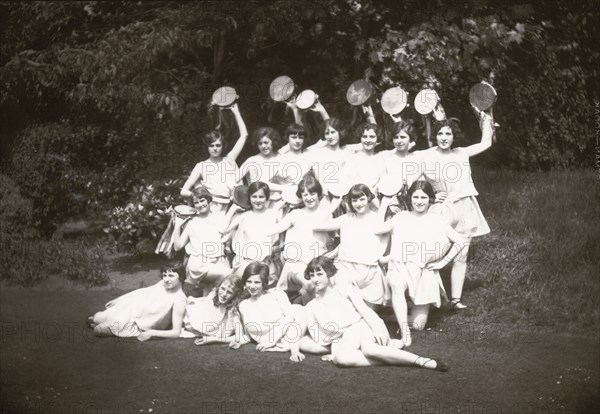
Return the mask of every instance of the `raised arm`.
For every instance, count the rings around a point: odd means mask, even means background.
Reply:
[[[469,157],[471,157],[479,154],[490,148],[492,146],[493,128],[493,119],[487,112],[481,111],[476,110],[480,118],[479,122],[482,134],[481,141],[480,143],[474,144],[464,149],[468,154]]]
[[[248,131],[244,121],[242,117],[237,103],[234,103],[230,108],[236,120],[238,127],[240,135],[235,145],[227,155],[227,157],[235,161],[242,151],[248,136]]]
[[[179,194],[184,197],[191,197],[192,193],[191,191],[197,182],[201,181],[203,178],[201,173],[202,171],[202,163],[198,163],[194,168],[186,181],[183,186]]]

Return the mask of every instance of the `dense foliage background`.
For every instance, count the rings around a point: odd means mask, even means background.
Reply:
[[[316,89],[330,114],[350,120],[353,115],[345,99],[346,88],[356,79],[367,78],[382,91],[399,83],[414,96],[424,84],[437,88],[449,115],[459,117],[469,135],[476,139],[476,124],[468,106],[468,89],[482,78],[494,83],[500,95],[494,111],[500,126],[496,147],[477,160],[485,165],[538,170],[579,167],[592,164],[594,101],[599,68],[597,3],[568,1],[500,2],[476,0],[459,3],[443,0],[425,2],[407,1],[334,0],[328,1],[236,2],[114,2],[92,1],[66,2],[0,2],[0,81],[3,86],[0,102],[1,170],[18,186],[21,196],[30,201],[36,229],[47,238],[69,217],[93,214],[130,235],[129,242],[144,234],[154,234],[162,222],[149,219],[152,229],[141,229],[121,220],[124,211],[153,197],[166,198],[178,195],[173,181],[185,176],[196,162],[207,157],[201,143],[201,134],[216,125],[206,110],[211,94],[218,86],[233,85],[240,95],[240,106],[250,130],[269,123],[281,127],[283,109],[268,101],[269,81],[282,74],[290,75],[300,87]],[[249,142],[241,158],[256,152]],[[138,215],[151,217],[155,212],[136,209]]]

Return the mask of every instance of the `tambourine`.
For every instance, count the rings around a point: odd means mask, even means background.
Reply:
[[[392,197],[398,194],[401,190],[403,185],[403,181],[396,176],[389,173],[385,173],[381,178],[377,185],[379,193],[383,195],[388,197]]]
[[[400,87],[394,87],[389,89],[384,92],[381,98],[381,106],[383,110],[387,113],[391,115],[396,115],[400,113],[404,110],[408,103],[408,94]]]
[[[251,210],[251,206],[249,202],[248,193],[248,187],[245,185],[239,185],[233,188],[232,201],[237,205],[245,210]]]
[[[297,206],[301,204],[302,200],[296,196],[297,187],[295,186],[288,186],[286,187],[285,187],[281,194],[281,198],[287,203],[293,206]]]
[[[276,102],[281,102],[288,101],[292,97],[293,97],[296,86],[294,82],[290,77],[284,75],[276,78],[271,82],[269,89],[269,94],[272,100]]]
[[[422,115],[426,115],[432,112],[437,105],[439,101],[439,97],[436,91],[432,89],[423,89],[415,95],[414,106],[416,111]]]
[[[317,102],[318,98],[317,94],[313,90],[309,89],[306,89],[300,92],[296,98],[296,104],[299,109],[305,110],[313,106]]]
[[[363,79],[361,79],[354,82],[349,86],[347,90],[346,97],[348,103],[354,106],[359,106],[365,104],[369,99],[372,96],[374,88],[369,82]]]
[[[493,86],[486,82],[482,81],[471,88],[469,94],[469,100],[472,105],[481,111],[486,111],[492,108],[496,101],[497,97],[496,91]]]
[[[183,218],[188,218],[198,214],[198,211],[193,207],[186,205],[178,205],[174,207],[173,208],[173,209],[178,217]]]
[[[340,177],[337,183],[332,183],[328,185],[328,191],[335,197],[342,197],[348,194],[353,184],[347,179]]]
[[[228,107],[232,105],[236,102],[239,97],[237,93],[233,87],[225,86],[219,88],[213,93],[212,98],[212,103],[217,106],[224,108],[224,107]]]

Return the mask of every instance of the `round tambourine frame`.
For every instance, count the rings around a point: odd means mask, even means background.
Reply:
[[[367,80],[361,79],[353,82],[348,88],[346,94],[346,98],[349,104],[353,106],[359,106],[365,104],[369,100],[373,93],[374,89],[372,85]]]
[[[309,89],[304,89],[306,90],[301,91],[296,98],[296,104],[299,109],[305,110],[313,106],[317,102],[318,96],[313,90]]]
[[[495,89],[492,85],[484,81],[483,81],[471,87],[469,94],[469,100],[472,105],[481,111],[486,111],[492,108],[495,103],[497,99],[497,93]]]
[[[383,94],[381,98],[381,106],[384,111],[385,112],[391,115],[396,115],[401,113],[405,109],[408,104],[408,95],[406,91],[402,88],[398,86],[386,90]]]
[[[215,90],[212,96],[212,103],[217,106],[224,108],[224,107],[228,107],[232,105],[237,101],[238,97],[236,90],[232,87],[228,86],[224,86]]]
[[[194,216],[198,214],[198,212],[195,208],[188,205],[178,205],[173,207],[173,211],[175,212],[177,216],[182,218],[186,218]]]
[[[415,109],[419,114],[424,115],[430,114],[434,109],[437,105],[439,101],[439,97],[436,91],[432,89],[426,88],[428,89],[423,89],[416,94],[414,101],[414,105]]]
[[[276,102],[284,102],[290,100],[294,95],[295,90],[296,86],[293,80],[289,76],[283,75],[274,79],[271,83],[269,89],[269,94],[272,100]]]

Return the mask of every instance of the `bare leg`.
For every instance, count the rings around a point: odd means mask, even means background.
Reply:
[[[430,305],[428,304],[426,305],[415,305],[412,309],[411,313],[409,317],[409,323],[413,329],[420,331],[424,330],[427,322]]]
[[[398,324],[404,346],[408,347],[411,345],[412,341],[411,335],[408,323],[408,309],[405,296],[405,292],[407,288],[406,283],[398,280],[398,278],[393,276],[393,273],[389,273],[388,275],[392,293],[392,305]]]
[[[465,279],[467,264],[467,259],[470,243],[470,238],[468,238],[463,248],[454,260],[451,273],[451,297],[453,300],[453,304],[458,298],[458,303],[463,307],[454,305],[456,309],[460,309],[466,306],[459,303],[462,296],[463,287]]]

